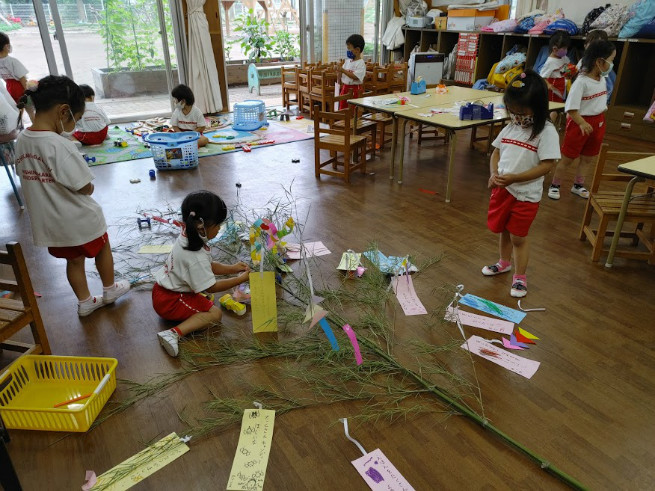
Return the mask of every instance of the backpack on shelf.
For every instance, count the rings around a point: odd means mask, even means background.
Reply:
[[[607,9],[611,5],[607,3],[604,7],[602,6],[593,9],[586,15],[581,28],[580,31],[581,34],[585,35],[592,30],[591,25],[601,13]]]

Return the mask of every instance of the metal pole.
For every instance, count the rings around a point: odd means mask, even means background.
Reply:
[[[41,0],[32,0],[39,30],[48,66],[49,72],[52,75],[58,75],[58,70],[48,28],[48,23],[45,16],[44,7]]]
[[[300,45],[300,57],[301,63],[307,61],[307,29],[306,8],[306,4],[308,0],[300,0],[298,4],[299,23]]]
[[[374,58],[375,62],[379,62],[379,53],[380,31],[380,17],[381,11],[380,13],[381,7],[380,2],[376,1],[375,4],[375,25],[374,48]]]
[[[315,16],[314,2],[317,0],[308,0],[309,6],[308,11],[309,23],[308,27],[309,37],[309,59],[310,63],[314,63],[315,59]]]
[[[168,91],[169,94],[173,89],[172,72],[166,27],[166,22],[164,13],[163,0],[157,0],[157,6],[160,29],[160,35],[162,43],[163,52],[166,71],[166,76]],[[168,101],[171,106],[171,110],[173,110],[172,99]]]
[[[73,76],[68,52],[66,44],[65,37],[57,5],[55,0],[49,0],[50,8],[50,12],[54,23],[61,54],[66,74],[69,78],[73,79]]]

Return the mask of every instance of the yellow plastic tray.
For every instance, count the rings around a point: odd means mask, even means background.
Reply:
[[[0,412],[7,428],[36,430],[82,432],[87,431],[115,389],[116,385],[115,370],[118,363],[116,359],[107,358],[33,355],[27,355],[21,357],[0,375]],[[89,393],[91,397],[55,408],[55,405]]]

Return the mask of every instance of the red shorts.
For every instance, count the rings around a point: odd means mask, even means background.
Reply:
[[[556,92],[549,88],[548,93],[548,100],[554,102],[565,102],[563,97],[566,92],[566,79],[563,77],[559,77],[557,78],[547,78],[545,79],[549,84],[555,88]],[[556,94],[558,93],[562,95]]]
[[[500,233],[506,230],[511,234],[520,237],[524,237],[528,235],[528,231],[536,216],[539,207],[539,203],[518,200],[505,188],[496,187],[492,189],[488,213],[488,219],[487,224],[489,229],[495,233]]]
[[[108,130],[108,125],[105,128],[99,131],[95,132],[86,132],[76,131],[72,134],[76,139],[84,145],[95,145],[103,143],[107,136]]]
[[[6,86],[7,90],[12,97],[17,104],[20,98],[24,95],[25,90],[23,86],[19,80],[13,79],[6,79]]]
[[[593,130],[591,134],[583,135],[578,124],[573,121],[569,116],[567,119],[564,140],[561,149],[561,154],[569,158],[574,159],[581,155],[586,156],[596,156],[600,151],[606,129],[604,112],[594,116],[582,116],[584,120],[592,126]]]
[[[347,93],[352,91],[353,95],[353,98],[358,98],[362,96],[364,92],[362,84],[356,85],[341,84],[340,95],[346,95]],[[343,100],[339,102],[339,110],[346,109],[348,106],[347,101]]]
[[[83,245],[64,247],[49,247],[48,251],[53,257],[68,259],[74,259],[83,256],[89,258],[95,258],[100,252],[106,243],[108,243],[108,234],[106,233],[100,237]]]
[[[199,293],[184,293],[171,291],[155,283],[152,292],[152,299],[155,312],[161,317],[167,320],[179,322],[183,321],[200,312],[208,312],[214,306],[213,302],[203,295]]]

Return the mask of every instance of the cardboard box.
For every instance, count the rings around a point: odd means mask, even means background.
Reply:
[[[459,9],[453,9],[448,11],[447,26],[447,30],[452,31],[476,31],[485,26],[489,25],[495,17],[496,10]]]
[[[447,29],[447,17],[437,17],[439,18],[435,18],[434,26],[435,30],[439,31],[443,31]]]

